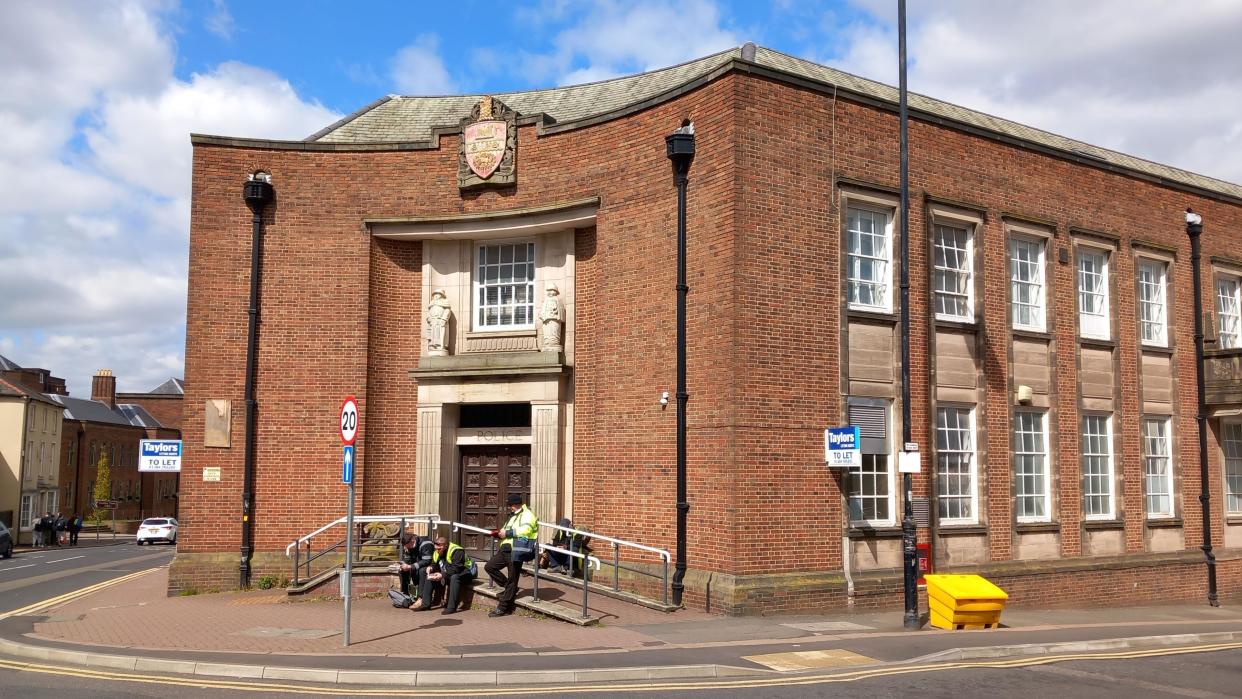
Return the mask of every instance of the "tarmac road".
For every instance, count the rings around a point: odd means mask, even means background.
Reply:
[[[177,547],[168,545],[137,546],[132,536],[111,542],[106,540],[99,542],[87,541],[88,535],[84,535],[82,544],[76,547],[65,546],[16,552],[12,558],[0,561],[0,614],[141,570],[168,565]]]
[[[1242,685],[1242,649],[1170,654],[1168,649],[1157,649],[1141,657],[1125,658],[1122,652],[1098,659],[1052,662],[1039,658],[1023,658],[1024,666],[1015,666],[1015,659],[989,661],[994,667],[964,668],[952,663],[940,668],[910,673],[898,665],[877,669],[871,676],[851,681],[834,681],[831,676],[786,675],[789,685],[763,686],[752,680],[741,680],[732,688],[718,682],[664,683],[657,688],[631,687],[611,689],[606,685],[580,686],[579,691],[561,692],[544,688],[527,688],[523,696],[560,697],[704,697],[710,699],[792,699],[804,697],[951,697],[955,699],[1050,696],[1060,699],[1132,699],[1136,697],[1190,697],[1205,699],[1239,696]],[[408,690],[399,687],[343,689],[261,680],[219,682],[193,677],[140,678],[134,675],[36,665],[17,670],[8,662],[0,661],[0,685],[7,695],[38,699],[147,697],[162,699],[174,694],[180,699],[269,696],[445,696],[446,690]],[[493,688],[480,694],[456,693],[452,696],[507,696],[502,688]]]

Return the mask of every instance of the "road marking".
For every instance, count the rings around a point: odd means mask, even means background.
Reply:
[[[1032,672],[1048,673],[1081,679],[1102,681],[1106,683],[1118,683],[1155,693],[1162,693],[1199,699],[1230,699],[1237,695],[1225,695],[1209,691],[1177,687],[1165,684],[1155,683],[1132,678],[1068,668],[1054,667],[1032,668]]]
[[[813,685],[852,682],[878,677],[950,670],[1026,667],[1073,661],[1140,658],[1242,649],[1242,642],[1128,651],[1091,653],[964,662],[879,667],[809,677],[784,676],[742,680],[711,680],[695,682],[654,682],[647,684],[598,684],[555,687],[556,694],[570,694],[707,690]],[[0,660],[1,669],[114,681],[260,692],[278,692],[312,695],[409,697],[529,695],[548,694],[549,686],[515,687],[486,687],[430,689],[388,687],[364,689],[338,685],[320,687],[253,681],[215,680],[156,674],[135,674],[111,671],[43,665],[18,661]]]
[[[44,562],[45,565],[50,564],[58,563],[71,560],[79,559],[86,557],[84,555],[77,556],[49,561]]]
[[[843,649],[829,649],[825,650],[786,652],[760,655],[743,656],[743,659],[766,666],[773,670],[786,672],[813,669],[826,669],[860,665],[875,664],[877,660]]]
[[[0,615],[0,620],[6,619],[10,617],[34,614],[80,596],[104,589],[160,569],[158,567],[141,571],[109,580],[55,597],[4,613]]]
[[[5,572],[18,569],[32,567],[37,564],[29,564],[25,565],[17,566],[0,569],[0,572]]]

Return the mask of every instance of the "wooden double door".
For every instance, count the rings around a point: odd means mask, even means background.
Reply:
[[[462,472],[460,519],[465,524],[488,530],[499,528],[507,518],[508,509],[505,503],[509,494],[519,493],[525,502],[529,502],[531,473],[530,462],[530,447],[526,445],[501,447],[481,446],[461,446]],[[467,549],[477,551],[490,551],[489,537],[462,529],[460,543]]]

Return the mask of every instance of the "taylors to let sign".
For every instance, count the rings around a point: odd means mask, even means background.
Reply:
[[[861,466],[861,446],[858,426],[853,426],[827,428],[824,433],[825,451],[825,461],[828,468],[839,467],[856,467]]]
[[[181,468],[182,440],[140,440],[140,447],[139,472],[180,472]]]

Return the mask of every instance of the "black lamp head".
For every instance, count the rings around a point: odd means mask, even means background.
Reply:
[[[244,184],[243,191],[243,196],[247,204],[255,214],[260,213],[273,198],[274,194],[270,174],[260,171],[250,175]]]
[[[666,137],[667,157],[672,161],[675,177],[682,178],[687,176],[695,155],[696,147],[695,143],[694,126],[690,119],[685,119],[680,127]]]

